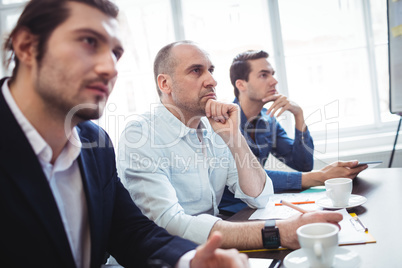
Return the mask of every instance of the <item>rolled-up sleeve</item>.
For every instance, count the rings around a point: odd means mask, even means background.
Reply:
[[[264,208],[268,202],[270,197],[274,194],[273,185],[271,178],[266,173],[265,179],[265,183],[264,188],[260,195],[256,197],[252,197],[247,195],[242,191],[240,186],[238,182],[238,174],[237,170],[236,165],[232,157],[233,166],[228,173],[229,178],[228,179],[228,187],[231,192],[234,193],[235,198],[239,198],[244,202],[251,208]],[[249,182],[253,184],[253,178],[248,178]]]

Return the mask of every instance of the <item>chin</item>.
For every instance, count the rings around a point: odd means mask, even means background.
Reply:
[[[76,116],[80,121],[80,122],[84,121],[93,120],[99,119],[102,115],[103,111],[99,110],[86,109],[84,110],[80,110],[76,115]]]

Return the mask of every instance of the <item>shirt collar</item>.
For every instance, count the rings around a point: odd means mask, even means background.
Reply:
[[[50,147],[47,143],[37,131],[23,114],[19,108],[11,94],[10,90],[8,86],[8,78],[3,84],[2,90],[5,100],[14,116],[16,120],[20,126],[28,140],[34,152],[38,159],[45,162],[50,163],[53,153]],[[82,145],[80,141],[78,133],[75,127],[72,132],[65,147],[56,162],[59,162],[59,168],[67,168],[71,165],[73,161],[77,159],[80,153]]]
[[[197,129],[189,128],[184,124],[176,117],[162,104],[158,104],[153,110],[154,115],[158,117],[163,118],[164,123],[169,126],[169,131],[176,137],[182,138],[190,133],[191,134],[196,134]],[[206,117],[202,117],[199,124],[198,129],[202,130],[203,137],[210,138],[212,130],[208,120]]]
[[[240,108],[240,125],[241,129],[245,129],[245,127],[247,123],[248,120],[243,111],[241,106],[240,105],[238,98],[235,98],[234,103],[238,104]]]
[[[240,124],[241,129],[246,129],[246,126],[249,126],[251,122],[248,123],[248,120],[242,109],[242,108],[240,105],[238,98],[235,98],[235,100],[233,102],[239,105],[240,109],[240,115],[241,119]],[[258,116],[255,117],[253,121],[255,121],[254,128],[258,128],[256,127],[259,126],[258,122],[263,119],[265,112],[266,114],[266,110],[264,107],[260,112]],[[264,126],[265,128],[265,125]]]

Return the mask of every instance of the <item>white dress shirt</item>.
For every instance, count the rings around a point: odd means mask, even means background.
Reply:
[[[50,163],[53,153],[51,148],[31,124],[23,114],[15,102],[8,87],[8,79],[3,83],[2,92],[9,107],[26,136],[41,164],[44,174],[45,174],[54,197],[57,204],[75,262],[77,267],[90,267],[90,238],[89,225],[86,200],[82,182],[81,174],[77,160],[81,150],[81,144],[76,128],[73,129],[70,139],[53,165]]]
[[[264,190],[258,197],[254,198],[243,193],[238,182],[238,174],[234,159],[229,149],[220,136],[215,133],[206,118],[202,118],[198,131],[187,127],[162,105],[154,105],[151,113],[144,114],[128,124],[121,137],[118,152],[118,170],[123,182],[129,191],[133,199],[142,212],[157,224],[166,229],[169,233],[183,237],[199,244],[205,243],[213,226],[218,220],[218,206],[222,197],[225,185],[239,198],[245,201],[250,207],[259,208],[264,207],[273,193],[272,181],[267,176]]]

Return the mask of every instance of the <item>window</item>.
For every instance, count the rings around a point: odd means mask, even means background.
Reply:
[[[115,146],[117,146],[120,133],[123,131],[126,125],[131,119],[131,114],[139,114],[150,110],[150,105],[159,101],[159,100],[153,76],[153,61],[159,49],[175,40],[174,29],[170,0],[118,0],[117,3],[120,9],[120,17],[124,39],[125,52],[118,64],[119,75],[113,92],[110,97],[103,116],[96,122],[107,130]]]
[[[278,89],[303,107],[307,123],[318,145],[327,138],[328,133],[338,134],[333,143],[339,143],[339,137],[358,137],[359,142],[349,142],[346,149],[362,147],[360,135],[393,132],[396,128],[397,116],[389,113],[388,106],[388,53],[386,1],[378,0],[229,0],[222,1],[208,0],[115,0],[121,11],[122,27],[125,39],[125,53],[118,65],[119,75],[114,92],[111,96],[104,115],[98,122],[102,126],[109,132],[115,145],[121,132],[133,113],[138,114],[149,110],[150,104],[159,101],[153,76],[153,60],[158,50],[165,45],[176,40],[188,39],[198,42],[209,52],[216,67],[214,75],[218,82],[217,91],[220,100],[230,101],[234,99],[233,89],[229,77],[229,67],[234,56],[239,53],[249,49],[264,49],[270,54],[269,60],[276,70],[276,75],[279,81]],[[0,0],[1,26],[2,36],[15,22],[25,0]],[[377,139],[362,146],[371,146],[381,144],[392,144],[393,134],[386,139]],[[292,136],[293,124],[283,121],[285,127]]]
[[[322,104],[328,105],[331,114],[339,117],[340,128],[360,126],[374,123],[374,113],[370,81],[369,64],[367,54],[367,46],[365,40],[365,32],[362,15],[361,1],[315,0],[285,0],[279,2],[281,25],[285,55],[286,69],[288,80],[290,98],[297,102],[304,108],[306,118],[316,110],[320,108]],[[322,130],[326,124],[310,124],[310,130]],[[339,105],[331,105],[334,101]]]
[[[1,0],[0,2],[4,5],[6,5],[17,4],[26,2],[26,0]]]
[[[22,6],[21,5],[17,6],[11,6],[3,7],[0,4],[0,35],[2,42],[6,37],[12,29],[16,23],[22,10]],[[2,77],[9,73],[5,70],[3,65],[1,65],[0,72],[0,77]],[[3,0],[3,4],[11,3],[13,1],[7,1]],[[1,62],[3,62],[3,55],[1,52]],[[1,48],[3,47],[3,43],[1,43]]]
[[[214,76],[218,83],[217,90],[217,95],[219,99],[232,102],[234,99],[233,87],[231,84],[229,76],[229,70],[232,60],[237,54],[250,49],[261,49],[265,50],[269,53],[273,52],[270,25],[268,14],[267,3],[265,0],[235,0],[221,1],[209,0],[205,1],[191,0],[182,1],[183,20],[185,39],[192,40],[202,45],[211,55],[212,60],[215,66]]]

